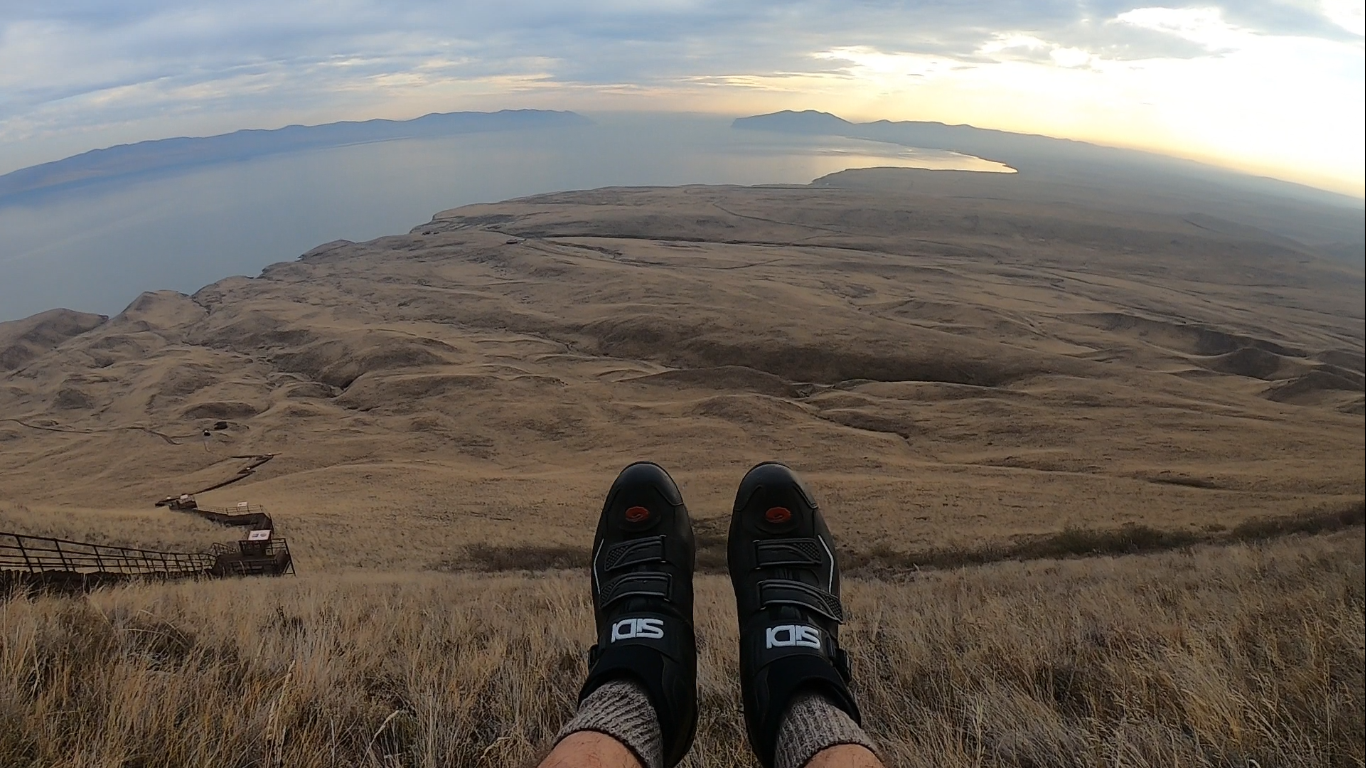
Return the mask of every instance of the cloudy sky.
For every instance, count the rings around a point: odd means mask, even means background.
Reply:
[[[904,2],[845,0],[608,0],[600,1],[535,0],[0,0],[0,173],[97,147],[146,139],[375,117],[408,118],[435,111],[536,107],[580,110],[678,110],[740,115],[784,109],[819,108],[852,119],[938,120],[1152,149],[1363,196],[1364,128],[1363,0],[1238,0],[1150,5],[1129,0],[911,0]]]

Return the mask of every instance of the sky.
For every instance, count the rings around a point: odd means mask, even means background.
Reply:
[[[853,120],[927,120],[1041,134],[1158,151],[1363,197],[1366,135],[1362,0],[1248,0],[1150,5],[1140,0],[952,0],[892,2],[849,0],[667,0],[582,2],[543,0],[0,0],[0,173],[100,147],[149,139],[380,117],[402,120],[431,112],[536,108],[594,111],[689,111],[741,116],[785,109],[820,109]]]

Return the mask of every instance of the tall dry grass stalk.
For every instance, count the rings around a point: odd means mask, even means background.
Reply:
[[[577,572],[534,575],[386,575],[129,586],[78,598],[14,596],[0,606],[0,765],[98,767],[522,766],[542,749],[572,708],[592,630],[586,578]],[[1363,533],[1360,529],[1331,535],[1145,556],[1004,564],[921,575],[909,581],[850,581],[846,633],[868,725],[890,764],[904,766],[1278,766],[1362,766],[1364,733]],[[705,575],[697,581],[702,722],[688,767],[751,766],[739,708],[733,604],[725,578]]]

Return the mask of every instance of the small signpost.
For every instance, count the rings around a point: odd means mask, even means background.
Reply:
[[[239,550],[244,557],[267,557],[271,544],[273,530],[267,529],[250,530],[245,538],[239,542]]]

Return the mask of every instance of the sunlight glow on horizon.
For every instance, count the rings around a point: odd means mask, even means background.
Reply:
[[[1366,198],[1366,80],[1363,76],[1362,0],[1296,0],[1294,8],[1312,8],[1328,27],[1314,31],[1253,29],[1221,7],[1134,7],[1104,18],[1006,26],[971,36],[955,27],[964,43],[891,43],[879,37],[872,14],[859,28],[823,30],[820,18],[774,21],[755,14],[750,26],[799,24],[781,45],[756,37],[753,55],[739,45],[748,32],[712,26],[707,3],[675,3],[665,8],[623,2],[583,11],[581,38],[552,45],[544,32],[526,33],[539,43],[487,47],[411,26],[370,29],[363,23],[369,0],[356,0],[356,19],[334,31],[285,0],[259,0],[308,31],[314,25],[342,37],[310,54],[247,55],[218,40],[217,7],[142,20],[128,32],[130,43],[62,21],[0,18],[0,173],[103,146],[166,137],[372,118],[406,119],[432,112],[533,107],[593,111],[688,111],[740,116],[786,109],[818,109],[853,120],[924,120],[1038,134],[1158,152]],[[680,23],[696,13],[696,43],[665,37],[653,49],[604,38],[589,57],[577,58],[602,23],[630,26],[632,14],[651,14]],[[199,53],[181,51],[196,34],[225,45],[219,64],[155,67],[127,52],[161,44],[194,62]],[[554,3],[517,0],[536,30],[576,12]],[[950,10],[908,7],[906,15]]]
[[[1147,150],[1297,182],[1361,198],[1366,196],[1366,158],[1362,138],[1366,125],[1361,72],[1320,82],[1283,62],[1322,59],[1324,46],[1355,52],[1359,60],[1362,46],[1257,35],[1227,24],[1217,10],[1176,11],[1153,7],[1127,12],[1112,21],[1173,33],[1221,52],[1220,56],[1192,61],[1153,59],[1128,62],[1104,59],[1074,48],[1052,45],[1025,32],[1004,33],[977,52],[995,61],[984,67],[921,54],[890,54],[866,48],[836,49],[814,53],[815,59],[844,63],[843,71],[857,84],[858,94],[822,94],[843,103],[833,111],[848,119],[931,120],[1083,140],[1100,144]],[[825,79],[808,85],[815,91],[830,83]],[[1268,101],[1280,106],[1268,115]]]

